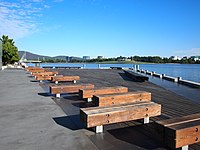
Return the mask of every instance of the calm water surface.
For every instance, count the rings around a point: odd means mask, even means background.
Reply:
[[[182,77],[182,79],[191,80],[191,81],[200,82],[200,64],[139,64],[141,70],[142,69],[150,71],[154,71],[157,73],[161,74],[165,74],[169,76],[178,77]],[[99,66],[98,64],[92,64],[66,63],[43,63],[42,62],[41,67],[46,66],[71,66],[80,67],[84,67],[89,69],[98,68]],[[135,64],[100,64],[100,68],[101,67],[128,67],[126,68],[134,67]],[[31,66],[34,64],[27,64]]]

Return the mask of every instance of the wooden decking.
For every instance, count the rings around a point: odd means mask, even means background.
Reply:
[[[119,148],[136,149],[169,149],[164,146],[160,140],[162,138],[156,127],[152,121],[156,121],[175,117],[179,117],[196,113],[200,113],[200,97],[198,103],[193,102],[181,96],[176,94],[172,91],[167,90],[161,87],[149,82],[134,82],[124,74],[123,70],[119,70],[87,69],[70,69],[72,70],[59,69],[59,73],[63,75],[75,75],[80,76],[81,80],[77,83],[91,83],[95,85],[95,87],[124,86],[129,88],[129,91],[146,91],[152,93],[152,101],[158,103],[162,105],[162,115],[157,117],[152,117],[150,120],[151,123],[147,125],[143,125],[142,122],[137,121],[133,121],[115,124],[106,126],[105,130],[106,132],[102,135],[96,135],[92,132],[88,131],[86,133],[94,144],[100,149],[103,149],[107,147],[111,149]],[[79,128],[83,128],[79,119],[79,111],[80,107],[86,107],[91,104],[88,104],[78,98],[78,95],[74,95],[70,96],[68,95],[57,102],[57,100],[54,101],[64,110],[68,117],[71,115],[72,119]],[[195,144],[190,146],[190,149],[194,149],[196,150],[200,149],[200,144]],[[40,83],[41,86],[45,88],[53,83]],[[51,70],[56,71],[56,68]]]

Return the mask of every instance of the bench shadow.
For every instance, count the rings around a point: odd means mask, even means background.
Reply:
[[[162,142],[161,138],[156,137],[156,134],[149,132],[148,133],[148,128],[152,128],[150,127],[154,125],[150,123],[149,122],[148,127],[145,127],[147,126],[143,124],[141,125],[131,126],[123,128],[119,128],[115,129],[107,130],[107,132],[116,138],[120,140],[137,146],[146,149],[153,149],[164,148],[163,140]]]
[[[53,96],[53,94],[46,92],[42,93],[38,93],[38,95],[42,96],[47,97]]]
[[[91,102],[87,102],[83,101],[83,102],[76,103],[72,103],[73,106],[80,108],[94,107],[95,107],[95,104]]]
[[[29,75],[27,76],[30,78],[35,78],[33,76]]]
[[[80,115],[73,115],[69,116],[55,117],[53,119],[57,124],[61,126],[72,130],[76,130],[83,129],[84,127],[81,121],[80,120]]]
[[[79,100],[79,96],[76,94],[72,94],[74,93],[69,94],[65,93],[67,94],[62,94],[62,99],[65,100],[70,99],[71,100],[75,100],[73,101]]]
[[[34,80],[30,80],[30,82],[38,82],[40,81]]]

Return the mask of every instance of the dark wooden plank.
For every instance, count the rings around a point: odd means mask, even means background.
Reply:
[[[115,69],[120,70],[123,68],[121,67],[110,67],[111,69]]]
[[[129,77],[136,81],[141,82],[148,81],[149,78],[146,76],[140,74],[132,71],[130,70],[124,70],[125,74]]]
[[[114,94],[98,95],[94,95],[92,99],[96,106],[101,106],[99,107],[105,106],[118,105],[122,104],[126,104],[138,102],[143,102],[147,101],[146,102],[151,100],[151,93],[142,91],[138,91],[134,92],[120,93]]]
[[[94,127],[96,126],[109,124],[121,122],[134,120],[141,119],[148,117],[157,116],[161,114],[161,105],[157,104],[153,102],[150,102],[146,103],[142,103],[126,105],[121,106],[103,107],[95,108],[97,107],[89,108],[84,108],[80,109],[80,114],[82,122],[85,123],[86,127]]]
[[[48,69],[52,69],[54,67],[52,66],[43,66],[42,68]]]
[[[119,86],[115,86],[113,87],[104,87],[92,89],[80,89],[79,92],[79,97],[83,99],[86,98],[91,98],[94,96],[92,95],[101,94],[105,94],[120,93],[124,93],[128,92],[128,88],[127,87]]]

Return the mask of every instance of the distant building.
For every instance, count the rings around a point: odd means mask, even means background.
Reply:
[[[0,39],[0,70],[2,70],[2,41]]]
[[[195,61],[199,61],[200,60],[200,56],[191,56],[190,58],[194,60]]]
[[[171,56],[170,58],[173,60],[180,60],[182,59],[178,56]]]
[[[83,56],[83,61],[86,60],[90,60],[90,56]]]
[[[119,56],[121,57],[117,57],[117,61],[127,61],[127,58],[125,57]]]
[[[189,58],[186,56],[185,56],[181,59],[186,60]]]
[[[103,59],[103,56],[97,56],[97,59]]]
[[[69,62],[73,59],[71,57],[67,56],[66,57],[66,62]]]

